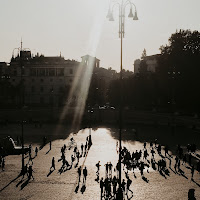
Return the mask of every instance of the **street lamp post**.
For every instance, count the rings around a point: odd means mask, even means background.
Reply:
[[[121,55],[120,74],[120,94],[122,93],[122,68],[123,70],[122,64],[123,58],[122,60],[123,53],[122,55],[123,40],[125,32],[125,10],[128,5],[130,8],[130,12],[128,16],[128,17],[133,19],[134,20],[138,20],[136,7],[135,4],[133,4],[131,0],[114,0],[110,2],[110,6],[108,12],[107,17],[109,20],[110,21],[114,21],[113,12],[114,7],[117,6],[119,7],[119,37],[121,40]],[[122,100],[122,95],[120,95],[120,100],[119,115],[119,189],[121,192],[121,148],[122,130],[122,111],[123,107]],[[135,10],[135,14],[133,16],[132,8],[136,9]]]

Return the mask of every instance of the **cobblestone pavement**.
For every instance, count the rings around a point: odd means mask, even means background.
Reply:
[[[80,131],[75,135],[71,134],[65,139],[61,139],[53,141],[51,151],[49,151],[49,146],[48,144],[38,152],[38,156],[33,160],[34,180],[31,180],[26,186],[26,178],[24,181],[20,181],[22,177],[17,177],[20,171],[21,165],[21,156],[10,156],[6,157],[6,166],[5,171],[0,172],[0,199],[37,199],[78,200],[93,200],[100,199],[100,191],[99,184],[96,180],[96,169],[95,165],[99,160],[101,165],[100,170],[100,178],[105,176],[105,169],[104,164],[111,162],[115,166],[118,159],[118,155],[116,149],[116,143],[117,141],[113,136],[110,129],[100,128],[91,131],[93,144],[90,149],[86,157],[80,158],[79,165],[86,166],[88,169],[88,174],[85,191],[81,193],[82,183],[82,178],[77,193],[75,191],[78,185],[78,177],[77,168],[73,167],[62,174],[58,173],[58,169],[61,167],[62,163],[57,161],[61,156],[60,149],[64,144],[68,145],[69,139],[73,136],[77,144],[79,150],[81,143],[85,143],[86,138],[89,134],[90,130],[86,129]],[[136,171],[136,178],[134,178],[133,173],[129,173],[130,177],[132,180],[131,190],[133,191],[133,199],[136,200],[182,200],[187,199],[188,190],[194,187],[196,198],[200,200],[200,176],[195,170],[194,178],[195,182],[191,181],[191,174],[189,169],[182,165],[181,168],[185,172],[185,176],[176,174],[170,169],[170,176],[164,177],[160,175],[158,171],[150,169],[148,174],[146,170],[143,175],[150,181],[147,183],[142,179],[139,171]],[[130,151],[143,149],[143,144],[137,141],[129,141],[131,140],[122,142],[122,145],[127,147]],[[56,162],[56,170],[49,174],[49,170],[51,165],[51,160],[54,155]],[[69,162],[72,150],[66,150],[66,157]],[[33,144],[33,149],[40,144]],[[121,176],[125,177],[124,172]],[[158,155],[156,155],[156,159],[158,159]],[[149,144],[146,145],[149,149]],[[174,166],[173,161],[171,166]],[[113,170],[113,175],[116,174]],[[167,167],[169,164],[167,160]],[[24,161],[27,162],[28,158]]]

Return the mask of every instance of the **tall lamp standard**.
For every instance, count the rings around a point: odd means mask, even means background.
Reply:
[[[135,4],[133,4],[131,0],[114,0],[110,2],[110,4],[108,12],[107,17],[109,21],[114,21],[113,12],[114,7],[117,6],[118,6],[119,10],[119,37],[121,40],[121,56],[120,75],[120,94],[122,93],[122,48],[123,40],[125,32],[125,10],[128,5],[130,7],[130,11],[128,17],[133,19],[134,20],[138,20],[137,12]],[[123,107],[122,102],[122,95],[120,95],[120,100],[119,115],[119,189],[121,192],[121,148],[122,122],[122,111]],[[135,12],[133,16],[132,8],[134,8]]]

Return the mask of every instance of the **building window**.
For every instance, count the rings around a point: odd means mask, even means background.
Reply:
[[[49,69],[49,76],[55,76],[55,69],[54,68],[52,69],[53,68]]]
[[[24,75],[25,75],[25,71],[24,67],[22,67],[21,74]]]
[[[30,73],[32,77],[33,76],[36,76],[36,69],[31,69]]]
[[[45,69],[38,69],[38,72],[39,76],[45,76]]]
[[[42,97],[40,97],[40,103],[43,104],[44,104],[44,98]]]
[[[31,92],[35,92],[35,87],[33,85],[31,88]]]
[[[52,85],[52,87],[51,86],[50,91],[52,94],[54,90]]]
[[[73,74],[73,69],[70,69],[70,74]]]
[[[58,68],[57,71],[57,76],[64,76],[64,68]]]
[[[63,87],[61,85],[59,88],[59,92],[62,93],[63,91]]]

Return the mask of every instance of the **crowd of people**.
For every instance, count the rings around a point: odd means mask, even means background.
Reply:
[[[127,199],[131,199],[133,192],[130,188],[132,181],[130,177],[130,172],[137,179],[135,171],[137,170],[141,173],[141,178],[148,183],[149,181],[144,174],[145,170],[148,174],[151,167],[154,170],[159,172],[164,177],[170,176],[170,170],[177,174],[185,176],[182,167],[183,165],[191,170],[191,180],[194,180],[194,174],[195,168],[200,174],[200,159],[196,164],[196,168],[192,159],[191,151],[189,148],[188,152],[183,153],[183,149],[179,144],[177,147],[177,155],[173,157],[169,152],[169,148],[167,145],[163,147],[160,145],[156,139],[155,142],[150,142],[148,149],[145,141],[142,149],[131,152],[124,146],[121,150],[121,159],[122,167],[124,174],[121,184],[119,182],[119,173],[120,169],[119,164],[120,166],[119,160],[115,168],[111,162],[107,162],[105,165],[105,177],[103,177],[99,180],[100,160],[96,165],[97,169],[96,173],[97,177],[95,180],[100,184],[101,195],[101,199],[118,199],[120,191],[123,197],[127,196]],[[118,154],[119,152],[119,148],[116,148]],[[113,175],[113,171],[116,172],[116,175]],[[172,163],[175,163],[173,167]]]

